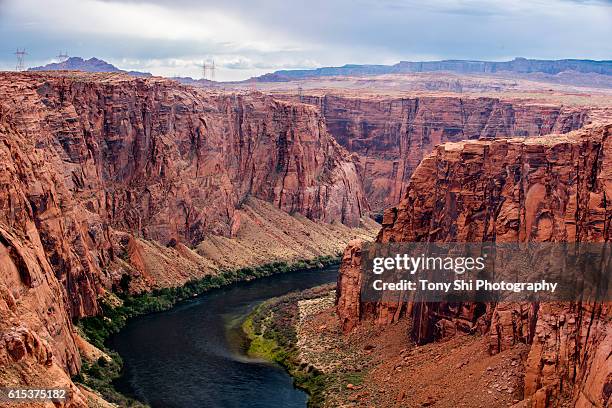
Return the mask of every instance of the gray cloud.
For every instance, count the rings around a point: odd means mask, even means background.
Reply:
[[[71,55],[96,56],[117,63],[129,64],[129,69],[146,68],[158,74],[198,75],[197,61],[214,58],[219,68],[218,78],[235,79],[283,68],[307,68],[317,65],[341,65],[345,63],[391,63],[403,60],[451,58],[500,60],[520,56],[539,58],[581,58],[612,59],[612,3],[608,1],[584,0],[525,1],[443,0],[424,2],[413,0],[322,0],[300,1],[273,0],[259,1],[238,0],[222,2],[210,0],[52,0],[0,0],[0,68],[14,66],[12,51],[15,47],[27,47],[31,63],[47,61],[61,49],[67,49]]]

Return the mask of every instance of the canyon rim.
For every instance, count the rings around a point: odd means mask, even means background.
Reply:
[[[16,51],[0,57],[0,407],[166,407],[138,383],[137,370],[154,370],[151,356],[139,352],[137,365],[125,349],[112,348],[114,336],[144,324],[177,324],[156,330],[160,346],[169,332],[194,355],[181,356],[171,370],[183,376],[179,362],[214,356],[195,352],[215,344],[215,364],[235,364],[230,379],[213,372],[214,385],[231,399],[205,399],[187,390],[175,407],[263,407],[263,401],[244,400],[264,366],[274,383],[263,385],[272,406],[347,407],[423,407],[604,408],[612,405],[612,317],[609,299],[562,301],[392,301],[367,299],[363,290],[367,248],[371,245],[470,243],[610,243],[612,239],[612,65],[609,46],[612,6],[607,2],[530,1],[515,7],[502,2],[364,2],[359,6],[340,0],[304,6],[274,2],[140,1],[60,0],[54,5],[36,0],[0,2],[0,42]],[[69,46],[80,56],[54,52]],[[543,30],[558,33],[556,40],[543,35]],[[194,312],[207,315],[195,324]],[[179,382],[167,388],[169,393],[180,389]]]

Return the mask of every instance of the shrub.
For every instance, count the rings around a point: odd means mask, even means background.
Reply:
[[[132,276],[130,274],[124,273],[121,278],[120,281],[119,285],[122,291],[126,293],[129,292],[129,287],[132,280]]]

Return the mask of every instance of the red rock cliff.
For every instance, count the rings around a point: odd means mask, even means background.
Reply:
[[[250,195],[262,199],[287,212],[300,213],[312,219],[356,225],[368,207],[356,169],[347,152],[333,140],[317,110],[309,106],[277,101],[261,94],[220,94],[191,89],[163,79],[136,79],[120,74],[52,73],[0,73],[0,367],[0,384],[62,385],[73,387],[68,376],[77,372],[80,366],[71,319],[99,313],[98,298],[117,278],[109,266],[118,258],[117,247],[125,247],[137,270],[142,264],[134,238],[160,242],[167,252],[166,243],[187,253],[191,251],[179,243],[197,244],[211,234],[229,236],[238,229],[235,214]],[[77,392],[72,403],[82,406]]]
[[[40,387],[60,387],[70,389],[75,393],[70,403],[74,406],[85,406],[82,397],[70,380],[70,375],[77,373],[81,364],[72,328],[70,301],[52,266],[54,254],[46,252],[44,241],[51,227],[56,235],[52,239],[62,242],[66,262],[74,262],[72,273],[59,276],[81,280],[82,287],[74,294],[77,301],[72,304],[83,306],[80,312],[85,312],[80,296],[92,290],[77,256],[79,246],[71,247],[75,235],[65,233],[64,229],[75,221],[69,208],[62,210],[53,175],[49,173],[43,155],[28,148],[21,135],[3,121],[3,112],[0,108],[0,383],[4,386],[34,385]],[[88,304],[89,312],[96,312],[95,293],[91,292]],[[88,262],[88,258],[82,258],[83,265]],[[44,202],[45,206],[43,211],[39,205]],[[49,223],[44,228],[40,223]]]
[[[470,141],[440,145],[417,168],[399,205],[386,211],[377,242],[425,241],[458,242],[500,241],[506,242],[557,241],[606,242],[612,239],[612,125],[598,125],[564,135],[552,135],[545,138]],[[608,406],[612,387],[612,324],[609,304],[560,303],[535,304],[463,305],[453,309],[441,304],[361,304],[359,297],[360,242],[352,242],[345,252],[338,284],[338,312],[346,330],[352,330],[362,318],[372,318],[382,324],[391,323],[407,313],[413,317],[412,335],[418,341],[428,341],[445,333],[439,329],[449,325],[487,333],[490,337],[490,352],[495,353],[520,342],[532,344],[526,365],[524,406],[544,407],[553,406],[560,396],[571,396],[576,406]]]
[[[6,74],[0,84],[2,120],[14,129],[12,140],[22,150],[23,158],[13,156],[7,163],[14,163],[21,175],[20,195],[29,207],[50,263],[71,297],[73,315],[79,316],[96,313],[95,290],[104,279],[101,269],[113,256],[112,231],[121,231],[165,244],[173,239],[193,244],[200,242],[207,234],[230,235],[237,207],[250,195],[266,200],[288,213],[299,212],[311,218],[356,225],[367,205],[355,167],[346,153],[327,132],[323,121],[311,107],[278,101],[260,94],[242,95],[212,94],[178,85],[163,79],[134,79],[120,74]],[[6,201],[4,218],[11,227],[22,219],[14,200]],[[19,163],[36,155],[41,159],[29,169],[23,169]]]
[[[523,136],[539,136],[554,133],[565,133],[579,128],[589,122],[588,109],[501,100],[489,97],[469,98],[434,96],[396,99],[356,98],[328,95],[324,97],[301,96],[302,102],[318,106],[324,117],[329,130],[339,143],[360,156],[360,168],[368,200],[373,209],[378,210],[397,204],[404,195],[410,177],[425,155],[429,154],[440,143],[472,139]]]
[[[113,225],[162,241],[173,237],[196,243],[209,231],[228,233],[234,206],[249,194],[274,203],[286,212],[299,212],[313,219],[340,220],[347,224],[355,224],[366,205],[347,154],[329,136],[319,115],[306,106],[280,102],[260,94],[241,95],[208,93],[160,79],[138,79],[117,75],[77,75],[68,77],[41,75],[14,75],[1,91],[2,100],[8,103],[7,118],[43,148],[51,149],[58,158],[69,188],[91,208],[109,218]],[[92,198],[90,192],[106,191],[105,196]]]

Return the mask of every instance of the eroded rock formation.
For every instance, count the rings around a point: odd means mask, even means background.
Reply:
[[[5,138],[3,165],[9,167],[3,206],[3,218],[10,229],[27,230],[26,215],[34,222],[50,264],[70,295],[72,316],[96,314],[95,294],[100,286],[109,286],[100,270],[116,256],[114,233],[120,232],[166,244],[173,240],[193,245],[212,235],[230,236],[236,225],[239,206],[250,196],[266,200],[287,213],[300,213],[312,219],[326,221],[339,220],[350,226],[356,226],[367,206],[355,168],[345,151],[331,138],[318,114],[310,107],[276,101],[259,93],[247,96],[211,94],[159,79],[135,79],[115,74],[6,74],[0,87],[1,115]]]
[[[502,242],[550,241],[608,242],[612,237],[612,125],[597,125],[567,134],[542,138],[469,141],[439,145],[416,169],[400,204],[386,211],[377,241],[382,243],[412,241],[463,242],[497,241]],[[524,401],[518,405],[537,407],[553,406],[562,398],[571,398],[577,406],[605,407],[609,404],[612,385],[612,324],[609,304],[559,303],[482,305],[477,313],[474,305],[417,304],[361,303],[359,295],[360,242],[352,242],[346,250],[338,283],[338,313],[346,330],[352,330],[361,319],[372,318],[384,325],[407,315],[413,318],[412,335],[417,342],[430,341],[462,329],[488,333],[491,353],[497,353],[519,342],[532,344],[526,364]]]
[[[589,122],[589,110],[585,108],[568,107],[511,101],[488,97],[480,97],[430,96],[410,98],[358,98],[329,95],[317,97],[304,95],[300,97],[301,102],[317,106],[324,116],[328,129],[335,139],[349,151],[358,154],[361,174],[369,203],[374,210],[381,210],[397,204],[404,195],[411,176],[423,158],[441,143],[472,139],[524,136],[538,136],[555,133],[565,133],[580,128]]]
[[[151,285],[181,285],[185,280],[211,273],[210,262],[189,248],[209,238],[240,236],[251,196],[272,203],[268,213],[276,211],[304,216],[312,222],[340,221],[348,226],[357,226],[368,207],[355,166],[347,152],[330,136],[320,115],[312,107],[278,101],[261,94],[217,94],[188,88],[160,78],[135,79],[123,74],[61,73],[2,73],[0,81],[0,384],[66,386],[76,391],[66,406],[84,406],[84,396],[71,384],[69,376],[78,372],[80,363],[71,319],[99,313],[98,298],[126,273],[136,273],[149,279]],[[348,228],[323,228],[304,242],[326,236],[347,237]],[[158,274],[166,265],[170,270],[183,268],[176,282]],[[307,254],[334,247],[328,243],[314,242],[309,245]],[[251,215],[257,223],[267,221],[260,214]],[[291,240],[295,253],[301,241]],[[156,257],[158,261],[152,270],[149,261]]]

